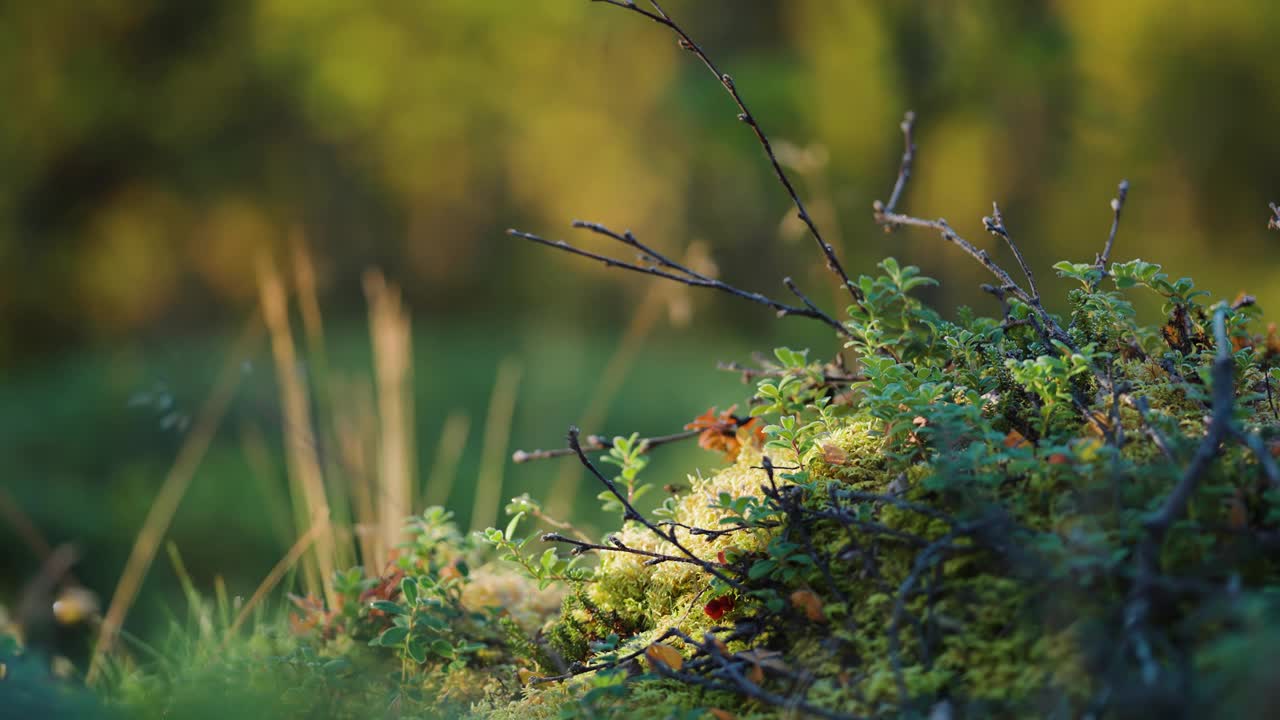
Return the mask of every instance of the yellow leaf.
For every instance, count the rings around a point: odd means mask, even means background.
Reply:
[[[517,670],[517,675],[521,684],[527,685],[532,681],[543,677],[526,668],[521,668]]]
[[[645,654],[650,663],[656,665],[662,665],[678,671],[683,667],[683,657],[676,649],[668,645],[661,643],[655,643],[646,649]]]

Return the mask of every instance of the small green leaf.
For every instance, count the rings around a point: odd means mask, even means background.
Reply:
[[[748,572],[748,577],[752,580],[757,580],[769,574],[777,565],[776,561],[769,559],[755,561]]]
[[[522,519],[525,513],[522,511],[513,516],[506,527],[503,537],[508,541],[510,541],[520,520]]]
[[[409,656],[417,663],[421,664],[426,661],[428,654],[428,644],[426,638],[419,636],[414,636],[408,643],[407,648]]]
[[[402,643],[408,635],[408,629],[401,627],[393,627],[384,631],[371,642],[370,645],[389,647],[395,647]]]
[[[418,585],[416,580],[412,577],[405,577],[401,582],[400,589],[406,604],[411,607],[417,604],[418,594]]]
[[[392,601],[380,600],[371,602],[370,608],[392,615],[401,615],[406,613],[406,609],[402,606]]]

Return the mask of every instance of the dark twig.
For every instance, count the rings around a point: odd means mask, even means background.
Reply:
[[[593,0],[632,11],[668,28],[678,36],[680,47],[693,53],[714,76],[729,94],[739,110],[738,119],[750,127],[764,151],[777,179],[786,191],[798,211],[798,215],[818,245],[826,260],[828,268],[837,276],[856,304],[862,304],[861,293],[844,270],[833,248],[823,237],[776,156],[768,138],[738,92],[731,76],[720,71],[703,49],[668,15],[656,1],[651,0],[652,12],[641,8],[629,0]]]
[[[607,237],[639,250],[644,258],[652,260],[662,267],[666,267],[698,280],[711,281],[710,277],[695,271],[684,265],[676,262],[638,240],[630,230],[619,233],[599,223],[579,220],[573,220],[571,226],[576,229],[584,229],[599,235]]]
[[[701,566],[701,562],[697,560],[644,550],[630,547],[615,538],[610,537],[610,544],[600,544],[567,537],[557,533],[544,533],[539,539],[544,542],[565,544],[573,547],[572,554],[579,555],[593,551],[606,551],[637,555],[649,558],[644,565],[655,565],[667,562],[675,562]]]
[[[854,339],[854,335],[848,327],[839,322],[823,311],[806,295],[799,289],[792,279],[789,276],[784,278],[784,283],[789,290],[810,310],[817,315],[820,320],[837,329],[839,333],[849,339]]]
[[[560,448],[548,450],[536,450],[530,451],[518,450],[513,453],[512,460],[517,463],[575,455],[575,451],[571,448]],[[661,436],[642,438],[638,441],[641,452],[647,452],[655,448],[666,444],[691,438],[700,434],[701,430],[692,430]],[[602,451],[612,449],[613,441],[601,435],[592,434],[585,438],[584,449],[590,451]]]
[[[703,643],[699,643],[686,634],[678,630],[671,630],[672,634],[714,661],[720,668],[719,676],[726,678],[727,683],[717,682],[710,678],[676,670],[662,663],[653,663],[654,668],[659,674],[714,690],[725,691],[751,698],[768,705],[801,711],[806,714],[831,720],[858,720],[859,717],[813,705],[803,698],[783,696],[769,691],[747,678],[743,671],[749,660],[732,655],[727,655],[721,651],[714,638],[708,632]]]
[[[624,522],[628,520],[639,522],[661,539],[669,542],[704,571],[737,590],[745,592],[745,588],[738,580],[723,573],[714,563],[704,560],[689,550],[680,542],[674,529],[669,532],[665,532],[637,510],[624,493],[620,492],[612,481],[605,477],[588,458],[579,441],[579,429],[571,426],[568,433],[568,443],[586,469],[617,499],[624,509]]]
[[[1234,394],[1233,374],[1234,362],[1225,328],[1225,308],[1218,307],[1214,316],[1214,330],[1218,348],[1211,370],[1212,386],[1212,413],[1205,436],[1174,490],[1167,496],[1159,511],[1144,522],[1152,552],[1157,552],[1168,530],[1185,512],[1188,503],[1202,476],[1216,457],[1224,440],[1233,432],[1231,423]],[[1154,563],[1154,555],[1147,559]]]
[[[954,244],[977,261],[1000,281],[1000,288],[1030,307],[1039,319],[1041,331],[1047,341],[1058,341],[1074,352],[1075,345],[1069,336],[1043,306],[1039,298],[1028,292],[1018,285],[1006,271],[992,259],[986,251],[976,247],[955,232],[945,219],[932,220],[899,214],[879,208],[876,212],[876,221],[884,225],[903,225],[927,228],[939,232],[943,239]]]
[[[1266,447],[1261,437],[1256,433],[1249,433],[1236,429],[1235,434],[1238,440],[1250,450],[1258,461],[1260,467],[1270,486],[1274,489],[1280,489],[1280,468]]]
[[[1211,368],[1212,388],[1212,412],[1206,433],[1190,463],[1184,470],[1178,483],[1166,498],[1159,510],[1144,522],[1145,536],[1139,543],[1135,554],[1136,574],[1124,615],[1124,625],[1127,634],[1124,645],[1131,647],[1146,674],[1153,675],[1159,671],[1146,632],[1147,619],[1150,615],[1153,596],[1161,578],[1160,553],[1167,532],[1185,513],[1190,500],[1202,476],[1219,454],[1221,445],[1233,432],[1231,420],[1234,401],[1233,360],[1225,326],[1225,308],[1220,306],[1215,312],[1213,324],[1218,349]]]
[[[998,203],[993,202],[993,216],[983,218],[984,227],[993,235],[1003,238],[1012,251],[1027,281],[1031,297],[1039,303],[1040,295],[1031,270],[1019,249],[1007,230]]]
[[[755,292],[746,291],[688,269],[649,249],[642,251],[645,259],[653,261],[658,265],[640,265],[582,249],[561,240],[550,240],[534,234],[509,228],[507,234],[576,255],[601,262],[607,266],[655,276],[690,286],[715,289],[743,299],[770,307],[781,317],[790,316],[808,317],[823,322],[845,336],[851,335],[849,329],[823,312],[811,307],[801,307],[789,305]],[[637,248],[645,247],[637,243],[631,233],[617,234],[597,224],[577,221],[574,226],[608,236]]]
[[[573,663],[565,673],[555,676],[537,677],[530,679],[530,684],[542,684],[558,682],[589,673],[621,666],[637,658],[645,653],[650,646],[646,646],[637,650],[618,657],[612,660],[593,664]],[[657,643],[674,636],[676,631],[669,629],[652,641]]]
[[[915,151],[914,135],[913,130],[916,117],[914,111],[907,111],[900,125],[904,138],[904,152],[900,164],[898,175],[887,203],[881,203],[877,200],[874,206],[876,212],[893,213],[896,209],[906,185],[911,176],[913,168]],[[886,231],[890,231],[893,226],[885,225]]]
[[[1103,252],[1097,256],[1095,267],[1106,274],[1106,265],[1109,261],[1114,242],[1116,237],[1122,213],[1129,188],[1128,180],[1123,180],[1118,184],[1117,195],[1111,201],[1110,206],[1113,212],[1113,220]]]

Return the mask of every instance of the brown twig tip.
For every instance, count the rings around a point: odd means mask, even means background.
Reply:
[[[516,450],[512,456],[512,460],[514,463],[519,464],[529,461],[531,458],[529,453],[523,450]]]
[[[1273,202],[1269,204],[1269,206],[1272,212],[1272,216],[1269,220],[1267,229],[1280,230],[1280,205]]]
[[[986,230],[996,236],[1008,239],[1009,236],[1004,224],[1003,218],[997,202],[993,202],[993,215],[983,217],[982,221]]]
[[[1113,219],[1103,252],[1097,256],[1095,265],[1097,269],[1105,273],[1107,264],[1109,260],[1116,236],[1129,189],[1129,183],[1128,179],[1122,179],[1118,185],[1116,196],[1109,202],[1113,213]],[[1102,277],[1093,283],[1093,287],[1095,290]]]
[[[904,150],[900,163],[899,172],[887,203],[877,200],[873,204],[876,220],[884,226],[886,232],[891,232],[897,224],[890,221],[885,216],[894,213],[912,173],[916,148],[914,140],[914,127],[916,119],[915,111],[907,111],[900,125],[904,140]]]

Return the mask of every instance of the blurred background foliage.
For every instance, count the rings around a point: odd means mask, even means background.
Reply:
[[[825,271],[727,97],[660,27],[586,1],[533,2],[301,0],[53,0],[0,4],[0,330],[0,464],[15,504],[51,542],[75,541],[82,549],[81,580],[108,595],[149,505],[226,353],[228,335],[259,302],[254,263],[265,251],[284,258],[301,241],[315,259],[331,367],[356,373],[370,368],[362,273],[375,266],[401,287],[414,324],[415,474],[426,479],[448,413],[472,419],[450,503],[468,521],[489,395],[501,358],[518,357],[523,369],[510,436],[512,447],[558,446],[565,426],[581,417],[652,283],[503,236],[508,226],[563,238],[573,217],[630,228],[660,250],[694,255],[739,286],[780,294],[783,273],[838,308]],[[907,108],[919,113],[917,171],[903,207],[916,215],[947,217],[962,234],[1000,254],[979,224],[995,199],[1052,299],[1051,262],[1093,259],[1110,226],[1109,202],[1121,177],[1133,185],[1114,258],[1144,257],[1221,295],[1253,292],[1265,309],[1280,308],[1276,239],[1265,234],[1266,202],[1280,196],[1280,74],[1277,70],[1280,4],[1268,1],[1075,0],[671,2],[669,8],[731,75],[798,178],[802,193],[853,273],[892,253],[944,282],[929,298],[943,307],[992,304],[976,290],[982,270],[929,233],[884,234],[870,221],[871,202],[887,194],[902,150],[897,124]],[[234,592],[246,593],[291,543],[290,532],[273,529],[271,492],[284,492],[281,412],[265,344],[243,366],[243,385],[169,532],[199,582],[222,573]],[[826,333],[714,295],[664,293],[662,314],[591,431],[666,433],[708,408],[741,400],[746,390],[712,366],[779,343],[830,348]],[[0,522],[0,594],[12,598],[40,564],[9,526]],[[550,463],[506,468],[502,496],[547,493],[559,470]],[[673,476],[720,461],[684,446],[661,454],[650,472]],[[142,595],[152,617],[173,583],[171,571],[153,571]]]

